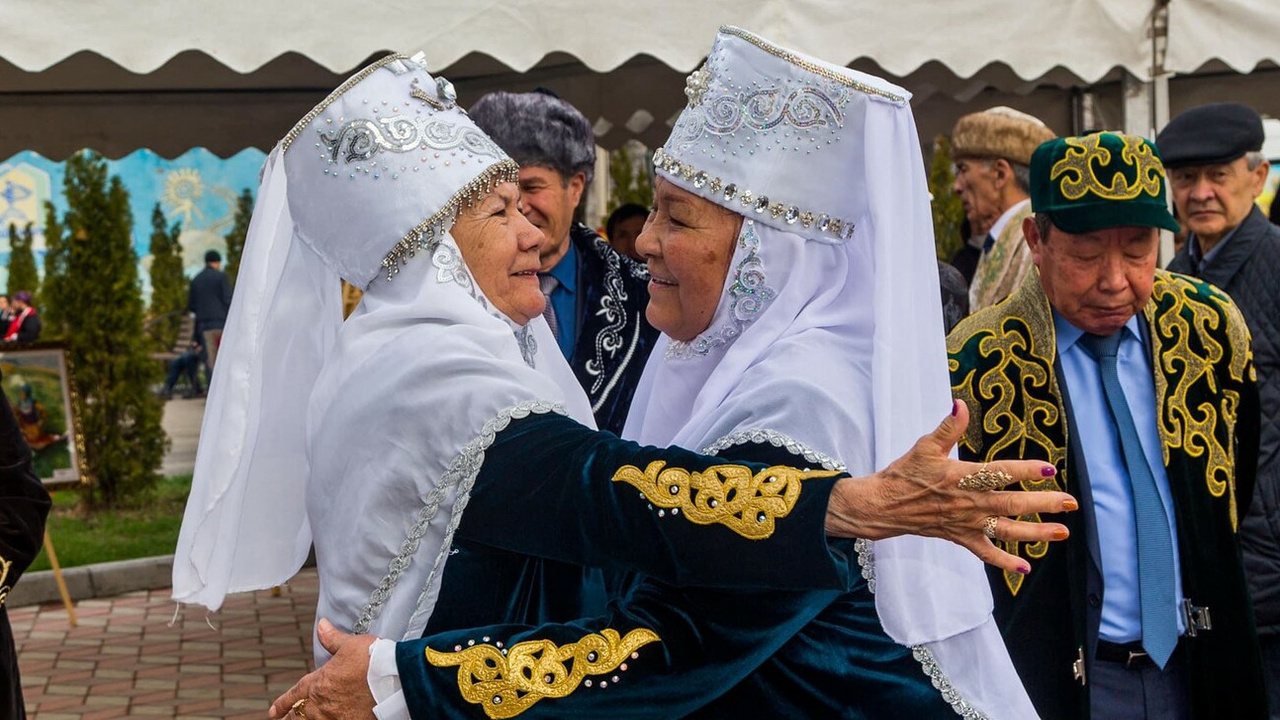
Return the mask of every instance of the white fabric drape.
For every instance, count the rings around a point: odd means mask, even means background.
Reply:
[[[858,219],[853,237],[839,245],[812,239],[747,220],[740,235],[719,307],[704,338],[734,338],[702,355],[692,350],[700,343],[674,343],[664,335],[659,341],[640,381],[624,435],[645,444],[673,444],[702,449],[736,433],[758,431],[778,433],[844,465],[857,477],[885,467],[936,426],[951,408],[938,280],[923,165],[911,113],[886,103],[867,103],[864,138],[866,167],[849,169],[865,179],[865,214]],[[991,617],[992,601],[982,564],[966,550],[948,542],[909,536],[873,543],[876,607],[887,632],[899,644],[926,648],[964,699],[993,719],[1036,717]],[[743,241],[750,232],[758,236],[765,283],[776,295],[740,333],[727,335],[719,329],[734,324],[731,308],[735,268],[743,267],[753,243]]]

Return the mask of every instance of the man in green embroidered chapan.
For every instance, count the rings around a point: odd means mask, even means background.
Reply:
[[[1193,278],[1155,270],[1159,228],[1178,230],[1167,210],[1165,175],[1157,149],[1143,138],[1106,132],[1045,142],[1031,160],[1032,210],[1023,227],[1037,269],[1008,300],[962,321],[947,338],[953,390],[971,409],[969,430],[960,444],[962,458],[983,462],[1014,457],[1043,459],[1059,467],[1059,475],[1022,488],[1067,491],[1080,499],[1082,511],[1073,517],[1023,516],[1024,521],[1061,520],[1072,531],[1070,540],[1056,545],[1003,541],[998,545],[1032,563],[1029,577],[988,568],[1000,630],[1035,706],[1043,718],[1265,718],[1267,707],[1252,611],[1243,573],[1237,526],[1251,498],[1258,447],[1258,398],[1248,330],[1238,309],[1223,291]]]
[[[638,242],[652,276],[647,316],[663,332],[637,389],[622,441],[544,409],[502,413],[456,455],[470,476],[460,480],[448,524],[413,524],[422,502],[413,496],[400,507],[318,514],[332,497],[311,499],[323,588],[344,582],[341,564],[374,566],[366,597],[350,592],[321,607],[342,629],[321,620],[317,640],[333,656],[273,703],[272,717],[489,718],[1027,718],[1035,715],[991,615],[990,592],[979,556],[1012,572],[1027,572],[1026,561],[997,551],[990,538],[1046,542],[1066,536],[1064,525],[1015,521],[1006,515],[1076,509],[1066,493],[972,492],[1056,473],[1041,461],[1005,460],[988,468],[944,459],[968,421],[964,406],[950,400],[927,190],[909,94],[889,82],[796,54],[738,28],[725,27],[686,87],[689,103],[656,158],[655,207]],[[350,425],[317,418],[334,440],[311,442],[312,484],[343,464],[352,472],[333,492],[380,481],[393,492],[408,479],[380,480],[385,465],[422,444],[422,427],[449,432],[460,414],[490,385],[515,398],[547,398],[537,373],[556,369],[554,353],[521,367],[510,336],[445,277],[466,272],[495,304],[502,296],[477,248],[504,246],[476,229],[489,215],[486,198],[459,216],[427,262],[408,262],[394,284],[374,284],[332,347],[339,358],[350,356],[360,327],[385,322],[360,355],[381,363],[332,394],[344,399],[386,375],[413,371],[374,412],[402,442],[367,464],[348,461]],[[637,581],[603,610],[572,613],[538,604],[576,591],[539,573],[553,563],[635,572]],[[310,150],[282,157],[295,193],[294,226],[314,244],[327,225],[302,227],[299,214],[319,214],[304,182],[345,210],[345,184],[305,172],[308,162],[328,171]],[[378,585],[387,562],[333,543],[334,532],[372,535],[383,521],[415,530],[405,547],[434,545],[427,557],[390,559],[393,576]],[[329,122],[361,111],[363,95],[394,79],[377,73],[307,119],[327,139]],[[381,333],[404,328],[416,335],[395,338],[400,359],[391,364]],[[525,312],[516,332],[550,333],[542,319]],[[354,209],[384,217],[401,194]],[[495,326],[488,344],[460,345],[484,324]],[[431,403],[403,400],[403,394],[431,390],[443,397]],[[345,248],[352,241],[330,232],[322,249]],[[463,262],[440,262],[455,240]],[[430,382],[447,370],[470,383]],[[443,85],[411,69],[414,84]],[[529,388],[499,385],[504,373]],[[416,481],[422,459],[403,473]],[[931,417],[951,413],[933,433]],[[511,203],[507,187],[491,191]]]

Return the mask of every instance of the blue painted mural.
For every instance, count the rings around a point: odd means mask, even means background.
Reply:
[[[233,228],[237,196],[246,188],[256,194],[260,169],[266,157],[262,151],[249,148],[226,160],[200,147],[173,159],[165,159],[149,150],[138,150],[120,159],[107,161],[109,174],[119,176],[130,194],[133,216],[134,247],[139,259],[144,294],[149,296],[149,252],[152,210],[158,201],[169,223],[181,222],[181,239],[188,276],[202,268],[204,252],[214,248],[225,254],[225,235]],[[7,283],[9,223],[16,224],[20,231],[28,222],[32,222],[37,265],[42,271],[44,250],[44,201],[52,201],[60,220],[67,208],[63,192],[64,164],[26,150],[0,164],[0,289]]]

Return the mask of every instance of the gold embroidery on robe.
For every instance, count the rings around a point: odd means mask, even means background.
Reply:
[[[1021,483],[1024,490],[1072,490],[1067,457],[1067,428],[1061,390],[1052,371],[1056,357],[1056,336],[1050,307],[1040,286],[1038,271],[998,310],[966,318],[948,337],[949,367],[954,379],[953,394],[967,403],[972,418],[959,446],[983,462],[1010,457],[1044,460],[1058,466],[1058,478]],[[1191,458],[1206,458],[1206,488],[1217,499],[1228,493],[1228,510],[1233,528],[1237,526],[1234,455],[1235,429],[1240,401],[1239,390],[1219,386],[1224,365],[1230,382],[1255,381],[1247,328],[1236,306],[1209,285],[1163,271],[1156,271],[1151,301],[1143,308],[1154,345],[1153,367],[1158,425],[1165,467],[1169,467],[1171,452],[1178,451]],[[1033,561],[1046,557],[1049,543],[999,542],[1002,549]],[[1012,595],[1017,595],[1025,577],[1006,571],[1002,576]],[[956,378],[963,355],[975,364],[964,377]],[[1039,514],[1029,514],[1017,519],[1039,523]],[[1210,399],[1192,401],[1188,396]]]
[[[1001,307],[1001,320],[995,327],[963,323],[948,338],[949,366],[953,379],[960,366],[957,356],[970,347],[985,361],[953,384],[953,395],[967,404],[972,418],[959,445],[984,461],[1008,457],[1043,460],[1057,466],[1059,474],[1052,478],[1021,481],[1023,491],[1063,491],[1067,480],[1067,465],[1065,412],[1053,366],[1056,355],[1055,333],[1050,308],[1039,289],[1038,274],[1035,270]],[[1049,542],[998,541],[998,547],[1031,560],[1043,560],[1049,549]],[[1012,595],[1017,594],[1026,578],[1020,573],[1004,571],[1003,578]],[[1041,522],[1039,513],[1019,515],[1018,521]]]
[[[754,474],[747,466],[729,464],[712,466],[701,472],[693,472],[680,468],[665,468],[665,461],[653,461],[643,472],[636,466],[624,466],[613,475],[613,482],[626,482],[636,487],[654,506],[682,513],[687,520],[700,525],[721,524],[747,539],[766,539],[773,534],[776,519],[787,516],[797,503],[803,479],[837,476],[838,471],[804,470],[786,466],[773,466]]]
[[[426,658],[435,667],[458,666],[458,686],[463,698],[469,703],[482,705],[488,718],[513,718],[544,698],[563,698],[574,692],[588,675],[601,675],[615,671],[641,647],[661,639],[654,631],[644,628],[633,630],[621,638],[616,630],[606,628],[598,634],[588,634],[576,643],[559,646],[547,640],[521,642],[504,651],[495,645],[476,645],[454,652],[440,652],[427,647]],[[607,680],[600,683],[600,687],[606,687]]]
[[[1190,457],[1206,456],[1206,484],[1211,495],[1220,498],[1228,492],[1229,511],[1233,530],[1238,526],[1238,512],[1235,495],[1235,428],[1240,400],[1239,391],[1219,386],[1219,369],[1225,363],[1231,381],[1256,380],[1247,327],[1238,309],[1223,295],[1211,291],[1208,285],[1194,283],[1180,276],[1159,274],[1145,313],[1152,331],[1159,336],[1156,375],[1156,394],[1160,401],[1158,417],[1164,463],[1168,465],[1171,451],[1180,450]],[[1188,394],[1221,398],[1218,404],[1206,401],[1195,403],[1188,401]],[[1226,335],[1225,347],[1219,340]],[[1198,347],[1191,347],[1193,337]]]
[[[7,578],[12,565],[12,561],[7,561],[0,557],[0,607],[2,607],[7,599],[7,595],[11,588],[6,584]]]

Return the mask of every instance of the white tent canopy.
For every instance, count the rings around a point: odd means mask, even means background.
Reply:
[[[1097,125],[1157,125],[1163,111],[1181,109],[1180,85],[1195,89],[1196,102],[1235,98],[1280,115],[1275,83],[1280,11],[1262,0],[743,0],[538,0],[388,0],[377,3],[259,0],[176,0],[150,4],[134,0],[8,0],[0,44],[0,156],[30,148],[57,158],[86,145],[115,156],[145,146],[170,156],[200,145],[226,155],[250,145],[265,148],[346,75],[384,50],[425,51],[429,65],[454,80],[465,103],[490,90],[549,87],[592,117],[602,144],[612,147],[633,136],[653,146],[666,135],[668,119],[683,105],[683,76],[699,65],[719,24],[736,24],[811,55],[888,77],[912,90],[923,137],[945,132],[962,113],[1004,103],[1038,115],[1061,133]],[[1241,81],[1241,72],[1267,77],[1268,84]],[[1155,101],[1145,93],[1156,67]]]

